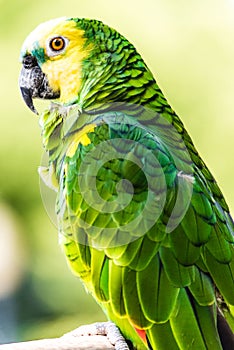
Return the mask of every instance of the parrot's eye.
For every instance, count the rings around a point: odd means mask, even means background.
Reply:
[[[55,56],[62,53],[65,49],[68,43],[68,39],[61,36],[57,36],[53,38],[49,40],[49,41],[47,44],[47,52],[48,56]]]
[[[59,51],[63,49],[65,46],[65,40],[61,37],[55,37],[57,38],[53,38],[50,42],[50,45],[51,49],[55,51]]]

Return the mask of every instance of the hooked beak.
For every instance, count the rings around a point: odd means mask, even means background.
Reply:
[[[26,55],[23,59],[23,67],[20,74],[19,80],[19,84],[21,92],[23,99],[32,112],[38,115],[38,113],[34,106],[33,102],[33,98],[50,99],[54,99],[59,97],[59,92],[54,90],[49,86],[49,82],[45,74],[44,74],[39,66],[35,57],[31,55]]]

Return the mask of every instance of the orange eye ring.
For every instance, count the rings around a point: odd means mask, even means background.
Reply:
[[[50,42],[50,47],[53,51],[57,52],[63,50],[65,46],[66,43],[65,42],[64,38],[60,37],[57,37],[53,38]]]

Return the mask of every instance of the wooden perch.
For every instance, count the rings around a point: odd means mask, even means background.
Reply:
[[[90,336],[73,336],[72,334],[69,336],[64,336],[60,338],[46,339],[30,341],[27,342],[15,343],[0,345],[0,350],[113,350],[114,346],[110,344],[109,339],[105,336],[100,335]]]
[[[33,341],[0,345],[0,350],[114,350],[112,349],[121,350],[130,350],[124,338],[115,324],[109,321],[107,322],[99,322],[88,325],[84,325],[66,334],[59,338],[37,340]],[[111,345],[115,343],[115,347]]]
[[[37,340],[25,342],[0,345],[0,350],[115,350],[130,350],[123,336],[120,332],[116,325],[110,321],[107,322],[99,322],[88,325],[84,325],[66,334],[59,338]],[[111,345],[115,343],[115,346]]]

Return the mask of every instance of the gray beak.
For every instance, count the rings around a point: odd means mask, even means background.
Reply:
[[[19,84],[21,92],[23,99],[32,112],[38,114],[38,113],[34,106],[33,102],[33,98],[48,99],[54,99],[59,97],[59,91],[53,91],[51,87],[49,86],[49,82],[45,74],[44,74],[39,66],[35,57],[31,55],[26,55],[23,59],[23,67],[20,74],[19,80]]]

